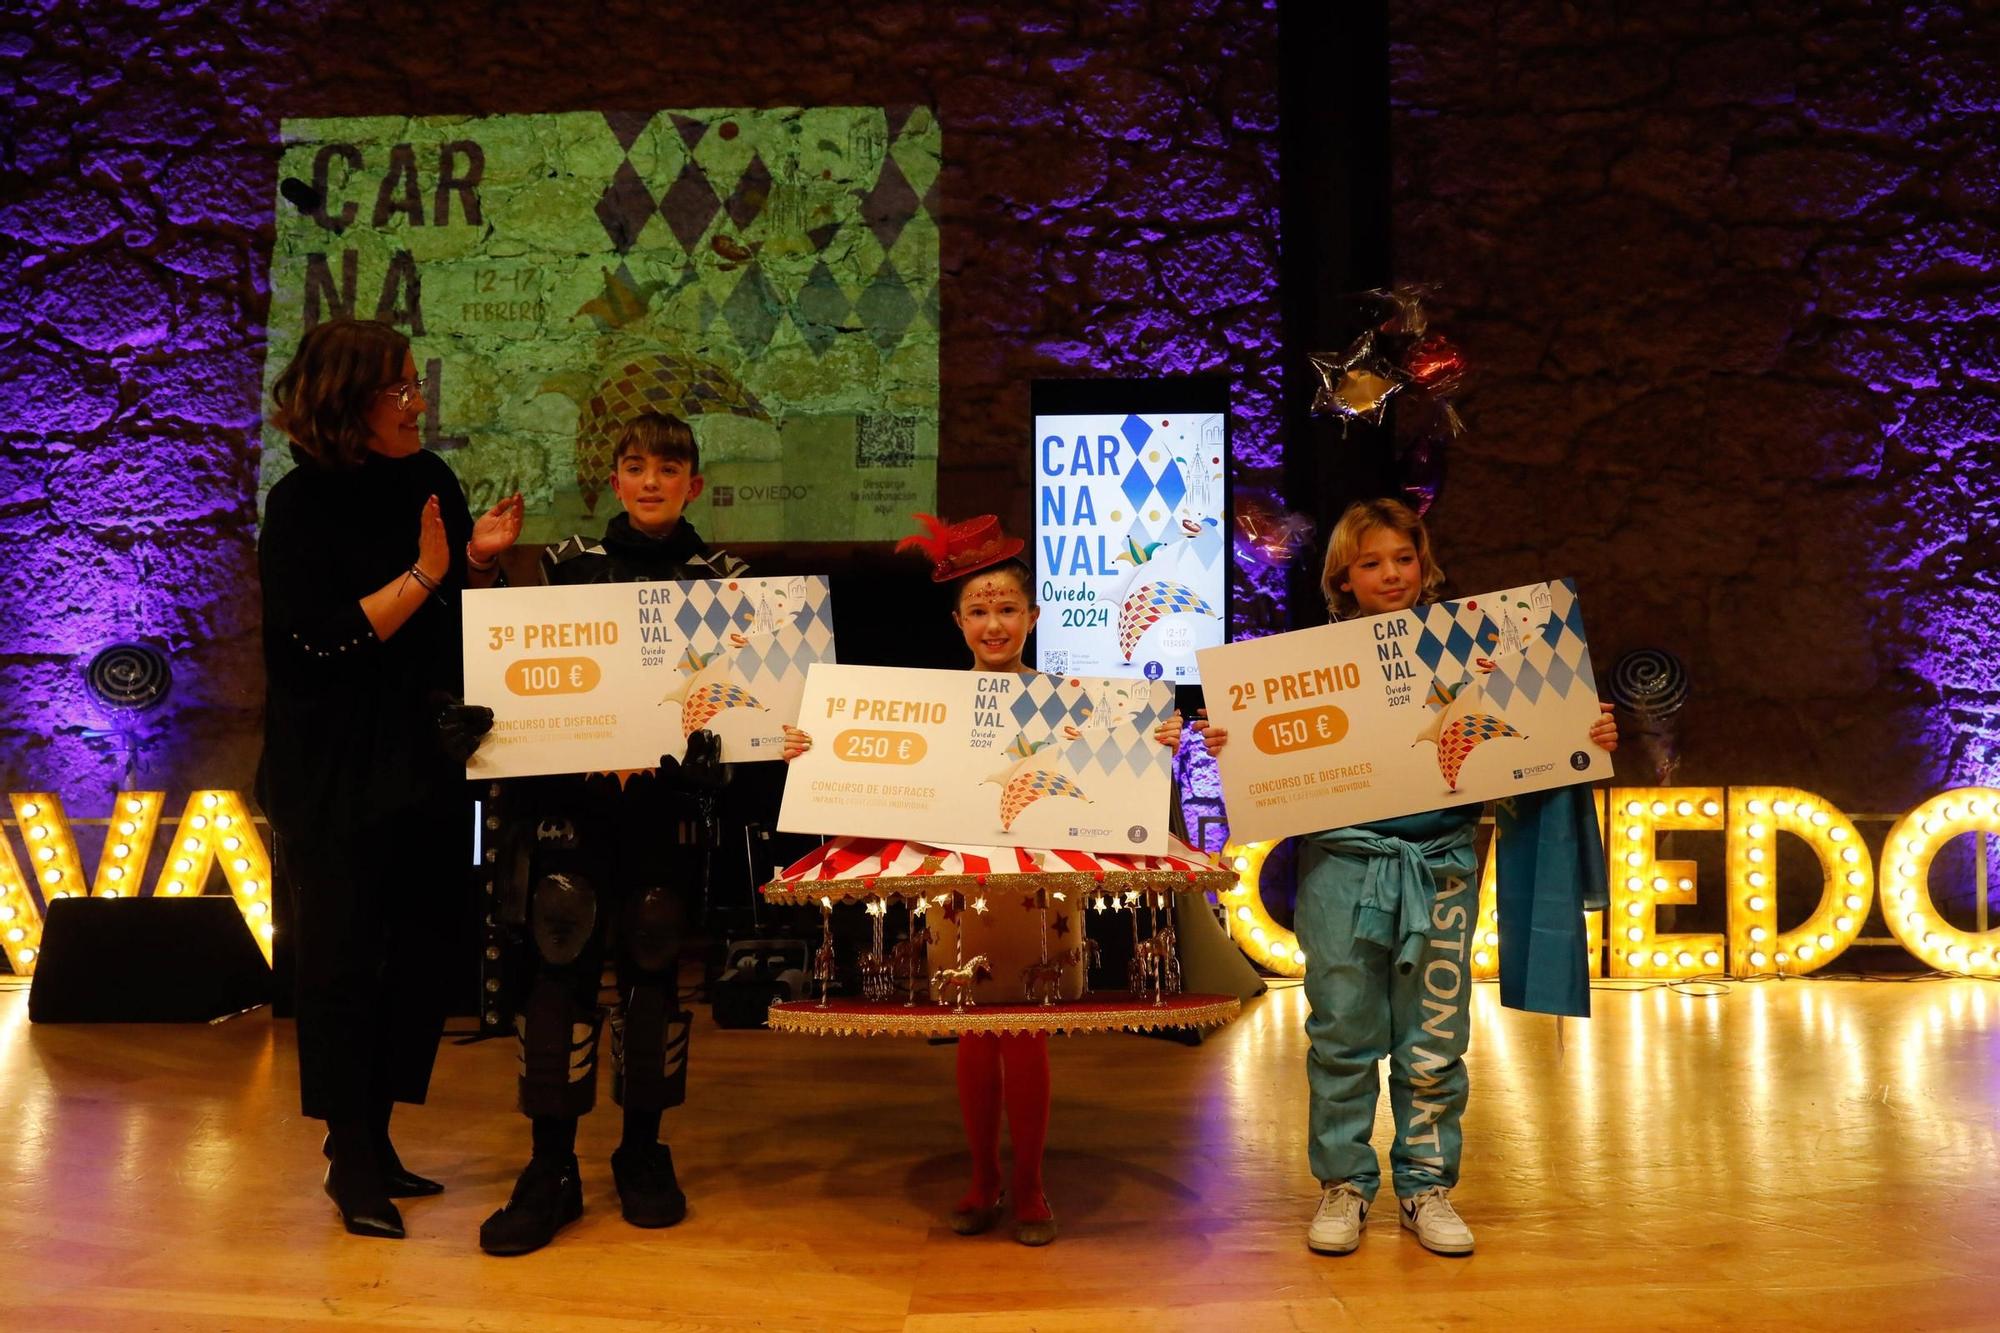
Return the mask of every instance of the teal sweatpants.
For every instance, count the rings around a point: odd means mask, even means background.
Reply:
[[[1307,958],[1310,1112],[1309,1163],[1323,1186],[1350,1180],[1372,1201],[1380,1186],[1380,1165],[1371,1141],[1380,1080],[1377,1065],[1387,1057],[1395,1131],[1391,1159],[1395,1195],[1406,1198],[1432,1186],[1452,1187],[1458,1180],[1462,1139],[1460,1122],[1469,1089],[1463,1058],[1469,1036],[1469,946],[1478,904],[1470,852],[1434,869],[1428,900],[1427,939],[1409,972],[1399,970],[1393,951],[1356,937],[1356,918],[1366,895],[1368,858],[1341,852],[1330,853],[1307,841],[1302,847],[1294,929]]]

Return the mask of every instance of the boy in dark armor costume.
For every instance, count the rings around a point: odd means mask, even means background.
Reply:
[[[595,1102],[597,1053],[604,1016],[597,997],[607,954],[614,964],[618,1000],[611,1014],[614,1100],[623,1108],[623,1135],[611,1162],[624,1218],[638,1227],[671,1227],[687,1212],[669,1148],[659,1140],[662,1113],[684,1101],[691,1016],[679,1004],[678,965],[682,941],[705,876],[714,791],[726,778],[713,732],[697,731],[688,738],[686,758],[651,771],[510,780],[497,797],[502,883],[513,888],[512,919],[525,926],[536,953],[535,972],[515,1021],[520,1043],[519,1104],[532,1123],[533,1150],[508,1202],[481,1225],[480,1248],[492,1254],[521,1254],[540,1248],[583,1211],[575,1139],[579,1119]],[[624,506],[599,541],[574,536],[544,552],[542,573],[550,584],[714,579],[741,575],[744,563],[708,547],[681,512],[702,491],[698,450],[689,426],[674,416],[650,413],[629,423],[613,455],[611,488]]]

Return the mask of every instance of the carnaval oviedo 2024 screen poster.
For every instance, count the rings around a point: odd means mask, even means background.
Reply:
[[[1034,557],[1041,614],[1036,635],[1036,665],[1046,672],[1144,678],[1181,686],[1199,683],[1196,652],[1225,642],[1228,540],[1225,532],[1228,388],[1223,381],[1192,377],[1161,380],[1058,380],[1037,382],[1033,389],[1036,488]]]

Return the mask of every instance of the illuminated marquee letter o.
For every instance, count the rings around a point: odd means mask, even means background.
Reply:
[[[2000,977],[2000,927],[1980,933],[1963,931],[1942,920],[1931,899],[1928,876],[1936,851],[1956,836],[1981,830],[2000,835],[2000,788],[1968,787],[1941,793],[1910,812],[1891,831],[1883,846],[1880,874],[1883,914],[1892,932],[1909,951],[1934,969],[1984,977]]]
[[[1220,895],[1230,936],[1252,960],[1277,975],[1297,978],[1305,975],[1305,956],[1293,931],[1286,929],[1270,917],[1262,899],[1260,884],[1261,868],[1278,841],[1265,841],[1230,845],[1222,852],[1226,864],[1238,874],[1238,884]]]

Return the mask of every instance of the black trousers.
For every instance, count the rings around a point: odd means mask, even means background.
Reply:
[[[304,1116],[331,1120],[379,1114],[395,1101],[423,1103],[445,1021],[444,957],[470,866],[469,805],[453,793],[395,819],[345,835],[325,836],[310,832],[281,839],[280,854],[293,894],[301,1103]]]

